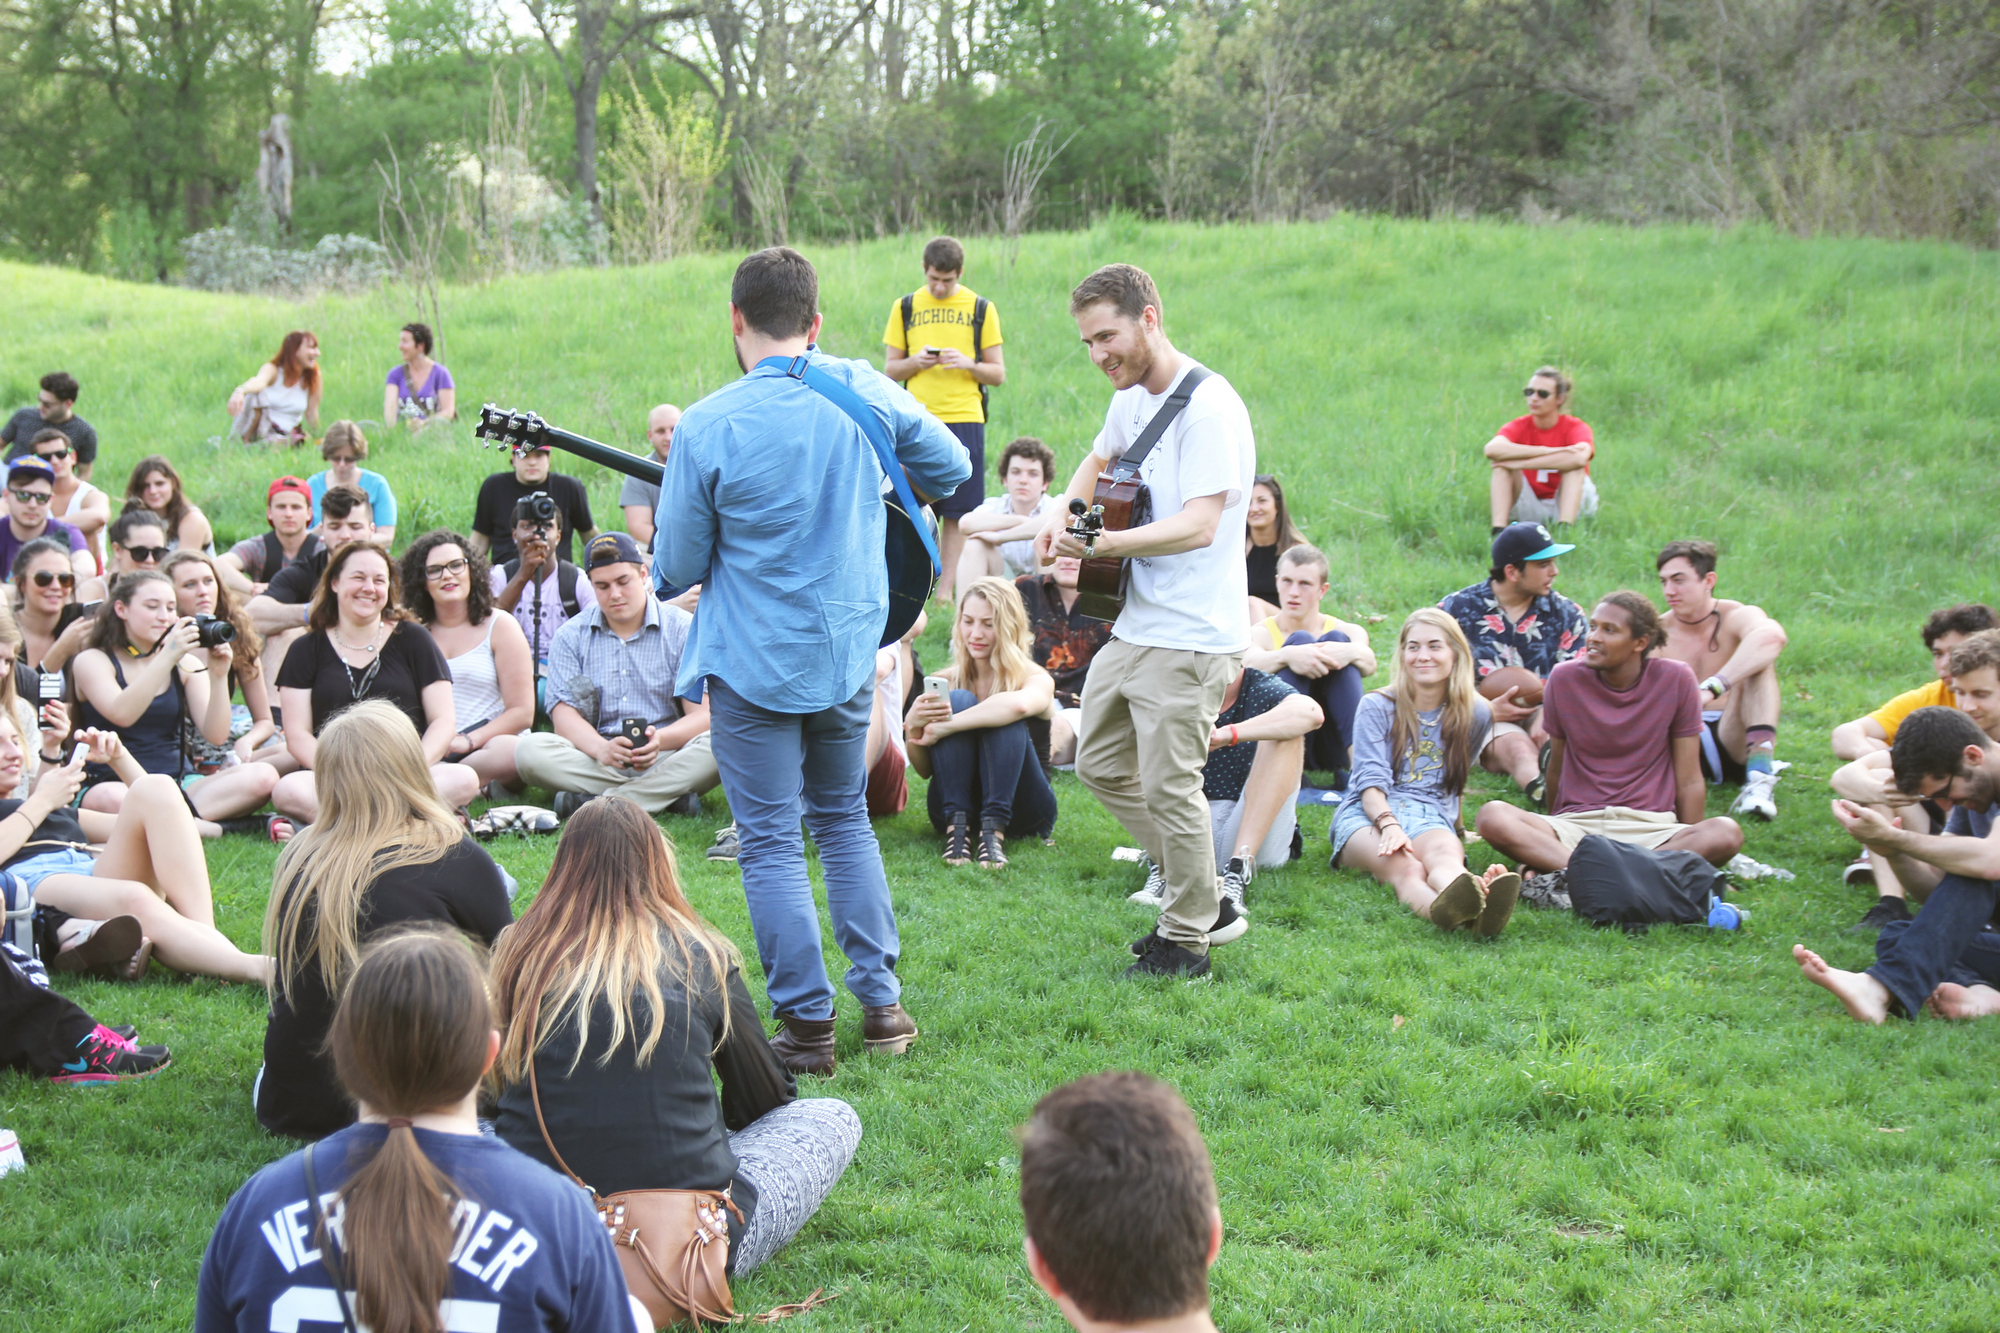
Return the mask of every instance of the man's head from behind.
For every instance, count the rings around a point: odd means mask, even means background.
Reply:
[[[331,485],[321,497],[321,540],[330,550],[350,541],[373,541],[374,525],[372,519],[372,503],[366,493],[355,485]]]
[[[1141,1073],[1107,1073],[1079,1079],[1044,1096],[1021,1133],[1020,1191],[1029,1266],[1034,1277],[1076,1323],[1072,1308],[1088,1320],[1121,1325],[1166,1319],[1208,1309],[1208,1272],[1219,1250],[1222,1227],[1210,1158],[1191,1111],[1172,1087]]]
[[[1952,800],[1986,804],[1994,798],[1994,783],[1986,762],[1995,757],[1996,743],[1966,713],[1954,708],[1935,706],[1914,710],[1900,723],[1891,750],[1892,773],[1898,790],[1914,796],[1948,795]]]
[[[1948,662],[1949,677],[1958,709],[1989,735],[2000,732],[2000,631],[1984,631],[1970,636],[1951,650]]]
[[[814,335],[819,323],[817,273],[802,253],[784,245],[756,251],[741,261],[732,279],[731,304],[739,364],[748,370],[741,342],[746,333],[781,342]]]

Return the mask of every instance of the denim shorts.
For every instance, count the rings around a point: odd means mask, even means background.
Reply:
[[[20,877],[32,893],[42,881],[53,875],[67,873],[91,876],[97,859],[90,853],[75,848],[60,848],[38,854],[9,867],[10,872]]]
[[[1456,832],[1455,825],[1431,806],[1401,797],[1390,796],[1389,807],[1406,835],[1413,841],[1423,833],[1439,829]],[[1340,853],[1348,839],[1359,830],[1370,826],[1371,821],[1357,792],[1336,809],[1331,831],[1332,865],[1337,869]]]

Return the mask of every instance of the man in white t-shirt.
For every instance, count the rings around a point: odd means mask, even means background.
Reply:
[[[1248,410],[1228,382],[1177,351],[1164,335],[1159,294],[1149,274],[1129,264],[1112,264],[1095,272],[1073,291],[1070,306],[1088,353],[1115,388],[1104,426],[1035,544],[1043,566],[1062,556],[1128,559],[1129,588],[1110,641],[1094,657],[1083,695],[1076,772],[1147,853],[1161,881],[1161,911],[1153,932],[1132,946],[1139,959],[1126,975],[1199,975],[1209,970],[1208,946],[1239,938],[1248,923],[1220,894],[1202,778],[1214,722],[1246,650],[1245,507],[1257,466]],[[1183,402],[1137,472],[1151,495],[1151,520],[1140,527],[1098,533],[1090,543],[1067,532],[1069,499],[1091,500],[1100,473],[1117,467],[1157,413]]]
[[[986,499],[960,519],[959,528],[965,543],[957,566],[955,588],[967,589],[981,577],[998,576],[1013,580],[1038,571],[1034,566],[1033,541],[1044,525],[1051,500],[1047,493],[1056,469],[1053,452],[1038,438],[1023,435],[1010,442],[1001,454],[996,468],[1004,493]]]

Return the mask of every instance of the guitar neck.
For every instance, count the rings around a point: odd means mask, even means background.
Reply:
[[[640,456],[555,427],[545,424],[533,441],[562,449],[603,466],[657,486],[663,483],[664,465],[654,458]]]

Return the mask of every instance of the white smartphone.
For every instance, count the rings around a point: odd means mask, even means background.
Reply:
[[[924,679],[924,688],[923,693],[928,696],[948,697],[950,688],[947,679],[940,675],[926,675]]]

